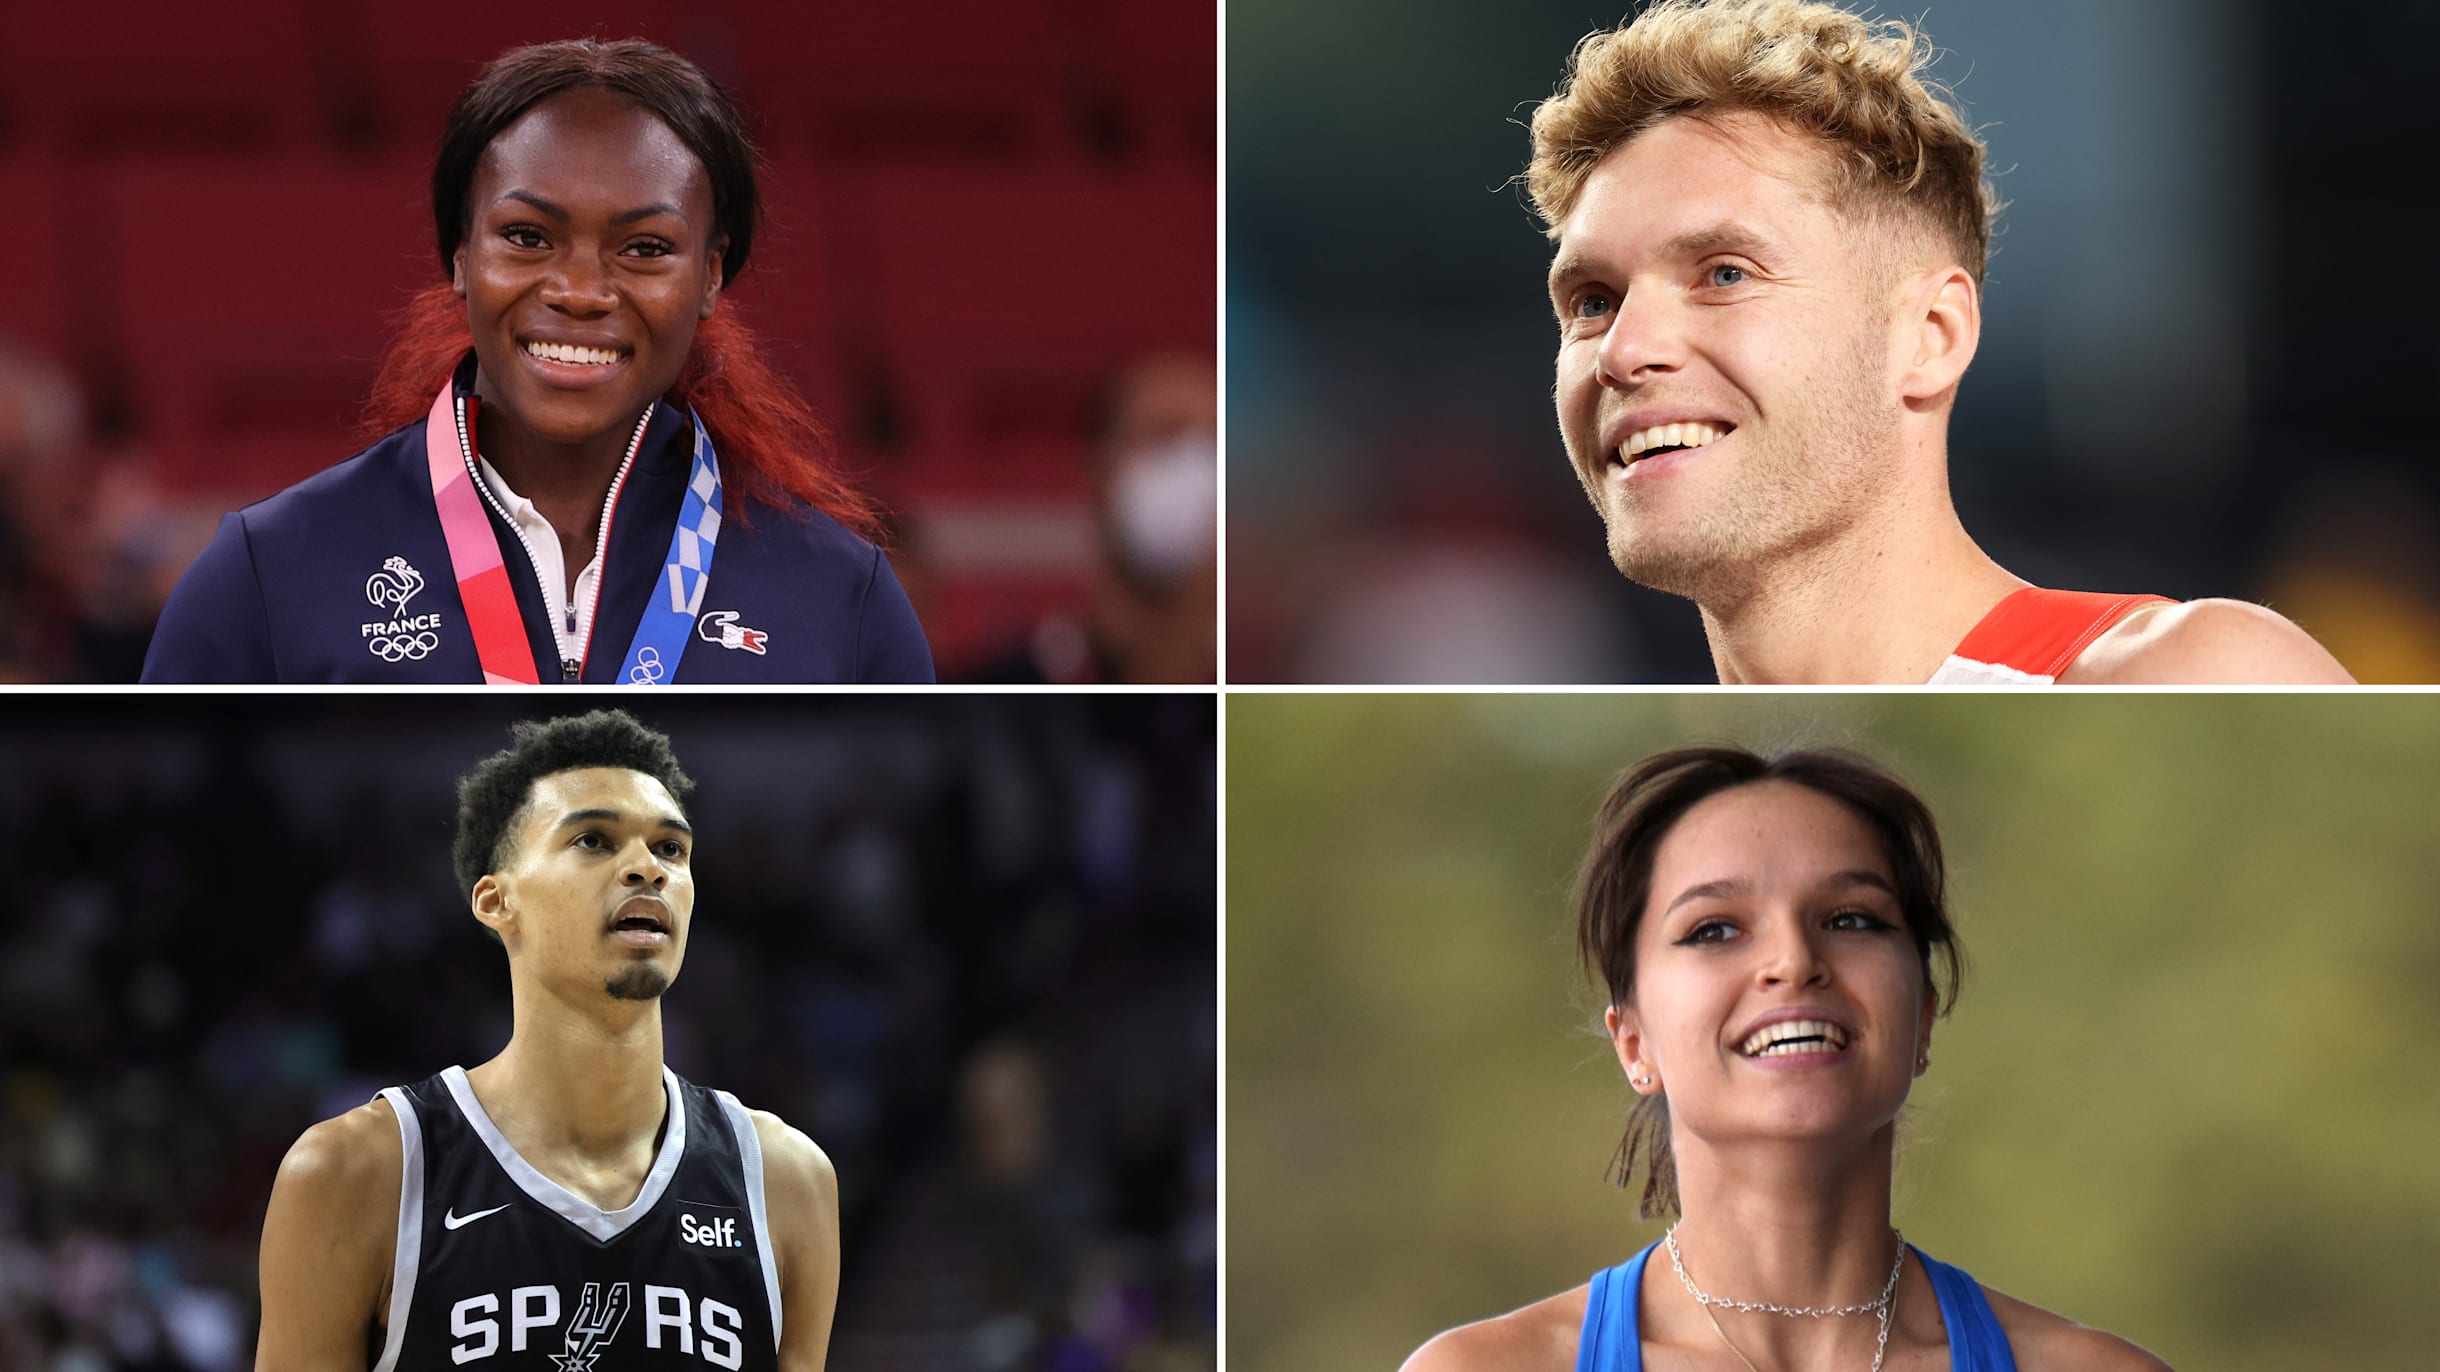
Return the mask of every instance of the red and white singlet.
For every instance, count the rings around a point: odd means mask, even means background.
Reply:
[[[2158,595],[2125,595],[2063,591],[2025,587],[2004,598],[1969,632],[1926,685],[2051,685],[2088,647],[2130,612],[2151,603],[2174,603]]]

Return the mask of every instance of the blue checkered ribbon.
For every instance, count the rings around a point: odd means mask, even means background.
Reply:
[[[673,682],[676,666],[693,635],[711,570],[722,514],[722,486],[714,450],[706,430],[697,416],[690,476],[660,587],[648,603],[624,663],[620,679],[629,684],[664,685]]]

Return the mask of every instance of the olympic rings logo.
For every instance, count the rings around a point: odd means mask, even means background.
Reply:
[[[659,684],[667,674],[667,670],[656,649],[648,645],[640,650],[636,664],[629,670],[629,683],[644,685]]]
[[[386,662],[420,661],[438,647],[438,638],[435,633],[426,631],[410,635],[406,634],[372,639],[368,645],[369,650]]]

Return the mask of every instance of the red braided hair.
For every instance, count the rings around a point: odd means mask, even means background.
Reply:
[[[869,541],[882,542],[882,517],[877,503],[845,481],[832,460],[836,451],[830,432],[791,383],[767,362],[752,330],[723,310],[700,324],[672,396],[701,417],[721,457],[722,480],[746,500],[781,509],[794,500],[813,507]],[[399,315],[396,337],[384,358],[365,407],[358,437],[365,443],[427,416],[432,399],[473,344],[464,305],[446,284],[420,291]],[[742,501],[729,507],[740,525],[750,524]]]

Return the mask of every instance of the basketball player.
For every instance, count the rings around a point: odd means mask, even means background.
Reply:
[[[1976,342],[1994,196],[1982,178],[1983,148],[1953,107],[1918,76],[1928,45],[1903,23],[1879,28],[1830,5],[1789,0],[1662,0],[1629,24],[1585,38],[1559,91],[1535,110],[1527,185],[1557,247],[1548,287],[1560,328],[1555,401],[1572,466],[1605,524],[1611,560],[1633,581],[1697,601],[1720,679],[1728,683],[2347,683],[2341,666],[2295,624],[2255,604],[2037,590],[1999,565],[1962,529],[1948,490],[1946,428]]]
[[[823,1366],[839,1277],[836,1176],[820,1148],[775,1117],[680,1079],[663,1065],[660,998],[680,969],[694,909],[693,838],[679,801],[691,787],[663,737],[617,711],[516,726],[513,745],[463,777],[453,860],[475,916],[507,949],[514,1027],[505,1050],[472,1070],[453,1067],[308,1129],[282,1163],[268,1206],[260,1262],[262,1324],[256,1372],[499,1370],[778,1369],[813,1372]]]

